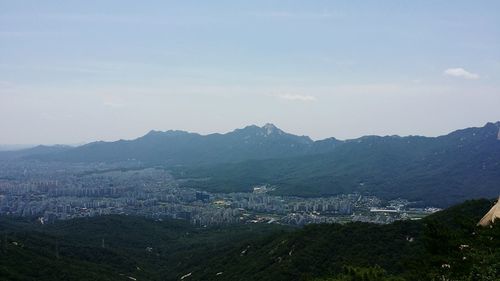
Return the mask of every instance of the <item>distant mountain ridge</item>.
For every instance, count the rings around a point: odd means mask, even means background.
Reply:
[[[429,146],[450,145],[449,141],[453,139],[453,145],[466,145],[472,142],[479,141],[487,137],[500,139],[500,122],[488,123],[483,127],[458,130],[444,136],[436,137],[409,136],[405,137],[395,136],[364,136],[359,138],[342,141],[333,137],[321,140],[314,141],[307,136],[299,136],[287,133],[269,123],[261,127],[252,125],[223,134],[217,133],[202,135],[179,130],[159,131],[153,130],[141,137],[131,140],[121,140],[109,142],[98,141],[76,147],[64,146],[38,146],[34,148],[10,152],[4,152],[0,153],[24,157],[31,157],[43,160],[50,160],[74,162],[110,162],[136,160],[149,164],[182,165],[214,164],[221,163],[235,163],[250,160],[288,158],[300,156],[328,153],[344,144],[375,144],[382,141],[395,144],[407,142],[418,145],[423,144]]]
[[[63,152],[71,149],[75,147],[67,145],[40,145],[32,147],[18,150],[14,150],[0,151],[0,159],[17,159],[26,157],[31,158],[41,157],[45,155]]]
[[[403,198],[429,205],[445,207],[469,199],[484,197],[498,197],[500,193],[500,121],[483,126],[459,130],[437,137],[407,136],[366,136],[356,139],[341,141],[334,138],[315,141],[306,136],[297,136],[283,131],[270,123],[260,127],[254,125],[223,134],[203,135],[181,131],[152,132],[133,140],[121,140],[113,142],[96,142],[77,147],[39,147],[10,153],[0,153],[0,158],[14,158],[70,162],[120,162],[133,160],[145,166],[159,165],[170,169],[176,178],[183,179],[183,185],[214,192],[249,192],[254,185],[271,184],[277,188],[272,192],[279,195],[310,196],[327,196],[355,192],[376,195],[384,199]]]
[[[298,136],[284,132],[272,124],[267,124],[261,127],[253,125],[224,134],[216,134],[203,135],[181,131],[151,131],[145,135],[133,140],[122,140],[111,142],[94,142],[69,150],[41,156],[37,155],[34,157],[46,160],[66,161],[75,162],[113,162],[135,160],[150,164],[175,165],[194,165],[237,162],[254,159],[262,159],[283,158],[327,152],[331,150],[342,142],[332,138],[316,142],[305,136]]]
[[[407,137],[391,136],[369,136],[342,142],[330,151],[324,153],[294,157],[289,159],[278,159],[256,160],[199,168],[183,169],[176,175],[188,179],[206,179],[191,182],[191,186],[217,192],[251,191],[252,186],[267,183],[278,187],[273,193],[284,195],[309,196],[324,196],[355,192],[373,194],[386,199],[392,199],[400,197],[415,201],[421,202],[425,205],[448,206],[470,198],[497,197],[500,193],[500,141],[498,137],[500,122],[487,124],[483,127],[459,130],[440,137],[429,137],[411,136]]]

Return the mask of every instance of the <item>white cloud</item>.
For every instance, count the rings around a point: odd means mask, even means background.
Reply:
[[[310,102],[317,101],[317,98],[313,96],[309,95],[290,94],[282,94],[284,95],[279,95],[279,98],[287,100],[296,101]]]
[[[449,68],[444,71],[444,75],[449,76],[461,78],[471,80],[476,80],[480,78],[481,77],[477,74],[469,72],[462,68]]]

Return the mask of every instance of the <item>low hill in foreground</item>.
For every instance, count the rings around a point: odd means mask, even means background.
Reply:
[[[242,225],[213,228],[199,228],[177,221],[159,222],[141,218],[121,216],[100,217],[59,222],[51,225],[40,225],[22,219],[0,218],[1,240],[0,279],[9,280],[179,280],[184,276],[183,280],[444,280],[498,280],[500,276],[500,229],[498,224],[491,228],[478,228],[476,223],[492,205],[492,201],[476,199],[437,213],[419,221],[403,221],[388,225],[377,225],[365,223],[353,223],[342,225],[312,225],[297,229],[274,225]]]

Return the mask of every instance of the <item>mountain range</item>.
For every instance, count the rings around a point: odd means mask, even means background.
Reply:
[[[216,134],[203,135],[183,131],[173,130],[163,132],[153,130],[143,136],[133,140],[122,140],[111,142],[98,141],[70,149],[61,148],[57,151],[51,147],[45,147],[45,150],[53,149],[47,153],[39,153],[40,147],[33,148],[31,151],[38,149],[37,154],[32,156],[37,159],[76,162],[106,162],[139,161],[148,165],[163,165],[167,166],[180,165],[194,165],[237,162],[253,159],[260,159],[283,158],[320,153],[330,151],[341,142],[333,138],[315,142],[306,136],[298,136],[284,132],[272,124],[267,124],[261,127],[253,125],[224,134]],[[24,150],[16,153],[25,157],[30,150]]]
[[[260,184],[269,184],[277,187],[274,193],[282,195],[315,196],[323,196],[354,192],[373,194],[385,199],[392,199],[400,197],[419,202],[424,205],[432,205],[444,207],[472,198],[489,197],[497,197],[500,193],[500,141],[498,136],[500,123],[487,123],[484,127],[459,130],[440,137],[429,137],[411,136],[407,137],[391,136],[368,136],[357,139],[340,142],[330,151],[318,154],[307,155],[284,159],[252,160],[237,163],[178,169],[177,176],[195,180],[191,182],[191,186],[218,192],[251,191],[251,187]]]
[[[495,197],[500,194],[500,121],[480,127],[463,129],[438,137],[406,136],[367,136],[343,141],[332,138],[315,141],[306,136],[297,136],[283,131],[270,123],[260,127],[253,125],[224,134],[203,135],[181,131],[153,131],[134,140],[121,140],[113,142],[95,142],[76,147],[59,146],[55,147],[40,147],[8,153],[0,152],[0,157],[7,155],[12,159],[34,159],[48,161],[79,162],[112,162],[135,161],[145,166],[161,166],[171,170],[177,178],[182,178],[185,185],[216,192],[252,191],[252,186],[266,184],[276,186],[274,194],[304,196],[324,196],[355,192],[369,193],[388,199],[401,197],[427,205],[448,206],[470,198]]]

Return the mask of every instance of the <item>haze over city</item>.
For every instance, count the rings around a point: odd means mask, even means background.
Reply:
[[[0,144],[73,144],[101,140],[133,139],[151,130],[177,129],[201,133],[226,132],[252,124],[274,123],[285,131],[318,139],[333,137],[344,139],[368,135],[441,135],[460,128],[483,125],[487,122],[500,120],[500,26],[498,1],[376,1],[361,5],[345,1],[219,1],[215,2],[173,1],[84,1],[80,2],[42,1],[0,1]]]

